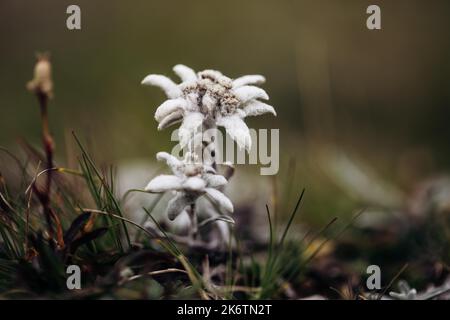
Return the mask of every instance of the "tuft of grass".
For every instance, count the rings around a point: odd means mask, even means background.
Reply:
[[[82,173],[91,195],[95,202],[98,209],[107,212],[116,214],[123,218],[123,213],[118,201],[115,197],[114,190],[114,177],[112,167],[109,171],[109,176],[102,174],[93,161],[74,132],[73,131],[73,136],[81,151],[81,157],[79,158],[79,162]],[[121,225],[113,226],[108,233],[122,253],[131,248],[131,241],[128,229],[124,221],[120,221]],[[113,225],[112,218],[104,215],[105,223]],[[124,236],[127,245],[124,245],[122,236]]]
[[[281,238],[277,244],[275,239],[276,239],[269,208],[266,204],[266,210],[269,226],[269,234],[268,255],[264,270],[261,276],[260,285],[261,289],[257,297],[260,299],[267,299],[273,296],[279,290],[280,284],[279,277],[283,272],[286,265],[281,263],[280,255],[285,249],[285,241],[293,221],[297,214],[305,192],[305,189],[303,189],[291,214],[287,224],[284,229]]]

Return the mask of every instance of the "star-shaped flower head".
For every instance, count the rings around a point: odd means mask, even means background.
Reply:
[[[189,206],[195,203],[198,198],[205,195],[209,198],[222,213],[229,214],[233,213],[233,206],[231,202],[218,188],[225,185],[227,181],[223,176],[216,174],[216,171],[211,167],[197,162],[193,162],[186,160],[182,161],[171,155],[165,152],[158,152],[157,159],[161,161],[166,161],[167,165],[171,168],[173,175],[160,175],[152,179],[145,188],[146,191],[154,193],[161,193],[171,191],[175,191],[175,197],[170,200],[168,204],[167,213],[170,220],[173,220]]]
[[[142,84],[158,86],[163,89],[169,99],[159,106],[155,113],[155,118],[159,124],[158,129],[160,130],[177,123],[182,122],[179,131],[179,136],[181,147],[187,145],[198,129],[220,126],[224,127],[226,131],[237,143],[239,147],[249,150],[251,146],[251,138],[249,129],[243,119],[249,116],[255,116],[267,113],[277,114],[273,107],[261,101],[270,99],[264,89],[254,86],[264,82],[265,78],[260,75],[246,75],[233,80],[214,70],[206,70],[196,73],[190,68],[183,65],[176,65],[173,69],[183,82],[177,84],[167,77],[162,75],[149,75],[143,80]]]
[[[393,298],[399,300],[415,300],[419,297],[418,296],[416,289],[410,287],[408,283],[406,281],[402,280],[398,283],[399,292],[392,292],[394,291],[389,292],[389,295]]]

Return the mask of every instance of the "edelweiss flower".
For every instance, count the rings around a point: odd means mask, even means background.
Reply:
[[[167,213],[170,220],[173,220],[189,206],[193,204],[200,196],[205,195],[224,213],[229,214],[233,212],[233,206],[230,200],[220,191],[216,189],[226,184],[227,180],[222,176],[217,174],[213,168],[200,163],[194,163],[187,161],[182,161],[171,155],[165,152],[159,152],[156,159],[166,161],[167,165],[171,168],[173,175],[160,175],[151,180],[144,190],[149,192],[160,193],[168,191],[175,191],[175,197],[170,200],[168,204]]]
[[[398,286],[399,292],[392,292],[394,291],[389,292],[389,294],[392,298],[400,300],[415,300],[419,297],[418,296],[416,289],[410,287],[408,283],[405,281],[401,280],[400,282],[399,280]]]
[[[263,83],[266,79],[260,75],[247,75],[233,80],[214,70],[206,70],[196,73],[190,68],[183,65],[176,65],[173,69],[183,82],[177,84],[167,77],[162,75],[149,75],[143,80],[142,84],[158,86],[163,89],[169,99],[159,106],[155,113],[155,118],[159,123],[158,129],[160,130],[182,121],[179,131],[180,144],[183,148],[195,134],[195,130],[212,128],[218,126],[224,127],[230,137],[236,141],[239,147],[243,147],[249,150],[251,146],[251,139],[249,129],[243,120],[246,117],[270,113],[277,115],[273,107],[260,101],[269,99],[267,93],[262,89],[253,85]]]

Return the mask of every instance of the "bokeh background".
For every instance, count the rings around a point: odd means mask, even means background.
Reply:
[[[279,192],[289,192],[282,200],[292,207],[296,196],[304,186],[307,190],[304,219],[322,223],[330,217],[351,214],[354,209],[366,204],[395,207],[403,205],[403,201],[421,182],[438,175],[444,175],[450,168],[449,138],[450,72],[450,2],[445,0],[420,1],[412,0],[381,1],[347,0],[208,1],[204,0],[182,1],[134,1],[102,0],[53,1],[1,0],[0,8],[0,145],[18,151],[17,138],[22,137],[38,145],[40,137],[39,111],[34,97],[25,91],[25,83],[31,79],[35,51],[51,51],[54,70],[55,97],[51,104],[51,127],[56,139],[59,162],[65,162],[72,129],[88,142],[97,159],[111,163],[122,163],[138,159],[153,161],[155,152],[171,149],[170,130],[158,134],[152,113],[165,97],[158,89],[140,86],[140,82],[148,73],[160,73],[175,77],[170,69],[174,64],[183,63],[197,70],[209,68],[220,70],[230,77],[258,73],[267,76],[266,88],[279,117],[266,116],[249,119],[250,126],[256,128],[280,128],[281,168],[278,176]],[[377,3],[382,9],[382,30],[372,32],[366,28],[366,7]],[[82,14],[82,31],[71,31],[66,28],[66,9],[69,4],[79,4]],[[272,184],[272,178],[257,176],[257,169],[242,165],[238,170],[253,172],[255,181],[249,186],[257,195],[260,186]]]

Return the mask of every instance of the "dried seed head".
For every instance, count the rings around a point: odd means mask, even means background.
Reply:
[[[48,53],[44,53],[42,54],[37,54],[37,61],[34,68],[34,78],[28,82],[26,86],[28,90],[37,94],[46,96],[48,98],[53,98],[53,85],[51,73],[52,73],[52,67],[50,62],[50,58]]]

